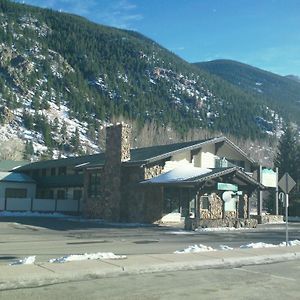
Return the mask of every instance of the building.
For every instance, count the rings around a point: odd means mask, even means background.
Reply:
[[[135,149],[130,149],[130,127],[125,124],[118,124],[107,128],[106,153],[62,159],[36,162],[19,167],[14,171],[21,172],[36,181],[36,198],[62,202],[71,211],[68,203],[73,200],[72,208],[85,216],[101,218],[114,221],[145,222],[154,222],[170,217],[179,220],[193,216],[204,226],[209,226],[209,223],[229,225],[239,219],[244,220],[249,220],[249,197],[255,190],[265,188],[250,175],[258,165],[238,147],[225,137]]]

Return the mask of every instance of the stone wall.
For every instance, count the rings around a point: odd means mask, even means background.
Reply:
[[[283,223],[284,219],[283,220],[283,215],[271,215],[268,214],[260,216],[258,215],[251,215],[251,219],[253,219],[257,220],[259,224],[277,223]]]
[[[212,193],[209,197],[209,208],[207,209],[200,209],[200,218],[203,219],[222,219],[223,217],[223,201],[216,193]],[[200,202],[200,207],[202,207],[202,205]]]
[[[247,219],[249,217],[248,214],[248,203],[249,201],[248,196],[249,195],[245,194],[239,198],[238,207],[238,214],[239,218]]]
[[[208,219],[203,219],[199,220],[198,227],[205,228],[225,227],[246,228],[256,228],[258,223],[257,220],[253,219],[231,219],[226,218],[224,219],[214,219],[216,220]]]
[[[159,164],[155,164],[145,167],[133,167],[127,168],[122,171],[122,178],[124,178],[124,182],[122,184],[122,219],[127,221],[136,222],[142,222],[151,223],[161,218],[163,207],[163,196],[161,187],[153,186],[143,186],[138,182],[152,178],[161,174],[163,170],[163,163]]]
[[[144,169],[144,178],[145,180],[150,179],[159,175],[162,174],[164,168],[164,164],[159,164],[155,165],[149,166]]]
[[[122,180],[121,182],[122,188],[121,190],[122,194],[120,206],[120,215],[121,221],[137,222],[141,222],[144,210],[144,197],[142,189],[139,184],[139,182],[143,181],[144,177],[144,168],[139,166],[137,167],[124,167],[121,172],[122,176]]]
[[[100,182],[101,182],[101,189],[97,197],[90,197],[85,194],[85,208],[84,210],[87,216],[92,217],[97,217],[112,221],[119,221],[121,212],[120,213],[122,195],[121,168],[122,162],[130,160],[130,126],[123,124],[118,124],[107,128],[106,129],[106,145],[105,162]],[[85,181],[85,191],[88,191],[88,184],[89,172],[94,172],[86,170]]]

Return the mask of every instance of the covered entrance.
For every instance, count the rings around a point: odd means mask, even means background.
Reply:
[[[250,223],[250,197],[254,191],[264,189],[264,186],[237,167],[206,169],[191,167],[189,171],[185,170],[181,174],[179,170],[173,170],[146,181],[142,184],[161,186],[163,202],[162,221],[169,215],[173,216],[173,220],[182,221],[193,220],[194,226],[210,227],[213,226],[234,226],[239,221],[243,225]]]

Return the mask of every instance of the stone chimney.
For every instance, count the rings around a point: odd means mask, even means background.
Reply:
[[[129,125],[121,123],[106,128],[106,146],[105,159],[103,184],[104,210],[104,218],[108,220],[115,221],[119,221],[120,215],[121,189],[121,166],[122,162],[130,160],[130,139],[131,129]]]

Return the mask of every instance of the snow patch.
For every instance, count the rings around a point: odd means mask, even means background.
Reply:
[[[247,230],[252,229],[254,228],[249,228],[245,227],[241,228],[229,227],[216,227],[214,228],[199,228],[195,229],[195,231],[200,232],[204,232],[225,231],[225,232],[230,231],[234,231]]]
[[[270,244],[262,242],[257,242],[259,243],[252,243],[245,245],[241,245],[240,248],[251,248],[255,249],[262,248],[269,248],[280,247],[284,247],[286,246],[286,242],[282,242],[282,243],[276,245],[274,244]],[[293,240],[288,242],[288,246],[295,246],[300,245],[300,241],[298,240]]]
[[[36,257],[37,256],[29,256],[11,263],[8,265],[25,265],[34,264]]]
[[[195,167],[188,165],[183,165],[170,171],[169,171],[151,179],[145,181],[142,183],[164,183],[180,181],[185,180],[199,176],[206,174],[211,172],[212,170],[208,169]]]
[[[211,251],[216,251],[216,249],[212,248],[212,247],[201,244],[197,245],[192,245],[187,248],[182,250],[178,250],[173,253],[177,254],[190,253],[195,253]]]
[[[109,252],[105,252],[103,253],[99,252],[97,253],[93,253],[87,254],[89,253],[73,255],[69,255],[58,258],[54,258],[49,260],[50,263],[63,263],[73,261],[78,261],[93,260],[97,260],[118,259],[124,259],[128,258],[124,255],[116,255],[113,253]]]
[[[221,245],[219,246],[220,250],[225,250],[225,251],[229,250],[233,250],[233,248],[229,246],[225,245]]]
[[[272,244],[270,244],[262,242],[257,242],[259,243],[252,243],[244,245],[241,245],[240,248],[256,248],[254,249],[261,248],[270,248],[277,247],[276,245]]]

